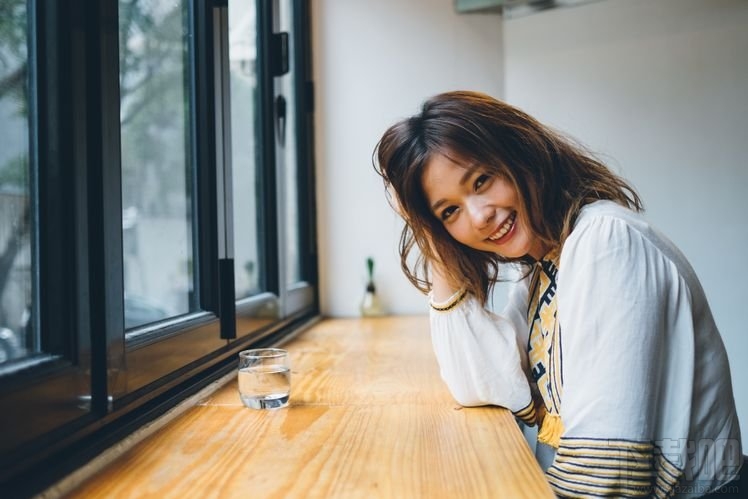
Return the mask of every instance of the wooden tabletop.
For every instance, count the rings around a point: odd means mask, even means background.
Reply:
[[[267,411],[244,408],[239,398],[235,379],[114,461],[110,466],[82,485],[69,497],[248,498],[474,498],[486,497],[529,498],[554,497],[511,413],[499,407],[461,408],[451,397],[440,377],[429,337],[428,317],[397,317],[389,318],[324,320],[284,346],[291,355],[292,389],[289,407]]]

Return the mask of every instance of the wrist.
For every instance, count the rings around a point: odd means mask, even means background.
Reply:
[[[432,303],[442,303],[447,301],[454,297],[459,292],[464,289],[464,287],[453,284],[447,276],[447,274],[440,262],[430,262],[431,278],[432,276],[431,299]]]
[[[445,300],[436,300],[432,292],[430,296],[429,304],[432,309],[438,312],[447,312],[455,308],[463,302],[467,296],[467,291],[465,288],[461,288]]]

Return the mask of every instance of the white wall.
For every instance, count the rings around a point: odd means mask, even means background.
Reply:
[[[425,298],[411,286],[400,270],[397,246],[401,224],[385,202],[381,180],[373,170],[371,159],[373,148],[385,129],[397,120],[416,112],[421,102],[433,94],[458,88],[472,88],[496,95],[503,94],[501,39],[501,18],[497,15],[458,15],[454,13],[452,0],[313,0],[312,8],[316,118],[316,145],[320,282],[322,313],[333,316],[356,316],[365,286],[365,260],[369,256],[375,257],[375,281],[382,300],[392,313],[426,313]]]
[[[746,0],[607,0],[582,6],[548,11],[504,22],[505,98],[540,119],[570,133],[607,158],[615,169],[633,182],[644,199],[648,217],[677,243],[692,263],[703,284],[729,353],[743,436],[748,434],[748,331],[744,320],[748,263],[743,253],[748,247],[748,7]]]
[[[371,150],[385,128],[395,120],[413,113],[426,97],[449,88],[473,88],[501,97],[583,141],[635,184],[645,201],[648,217],[676,242],[691,261],[704,286],[729,353],[743,435],[748,435],[748,361],[748,332],[742,320],[748,265],[742,251],[748,247],[748,164],[748,0],[610,0],[543,12],[503,22],[495,15],[454,15],[451,0],[316,0],[312,2],[317,110],[316,116],[321,294],[323,314],[338,316],[356,315],[364,283],[366,256],[377,258],[377,284],[392,313],[424,313],[425,300],[401,275],[396,248],[400,225],[383,200],[381,184],[371,167]]]

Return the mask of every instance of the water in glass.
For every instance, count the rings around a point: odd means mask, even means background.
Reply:
[[[238,378],[240,396],[243,403],[248,407],[258,409],[268,409],[284,407],[288,404],[290,388],[290,371],[287,366],[279,365],[258,365],[239,369]]]

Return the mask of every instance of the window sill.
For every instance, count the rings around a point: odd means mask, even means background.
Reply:
[[[552,493],[511,412],[499,407],[462,408],[456,405],[439,376],[438,367],[431,348],[427,317],[387,317],[372,319],[335,319],[322,321],[285,345],[291,354],[292,380],[291,404],[286,408],[266,411],[246,409],[239,400],[235,373],[225,376],[49,490],[47,497],[57,494],[72,497],[129,497],[141,495],[210,496],[219,492],[222,497],[262,496],[307,497],[394,496],[403,495],[431,497],[452,489],[470,497],[484,495],[487,490],[513,497],[552,497]]]

